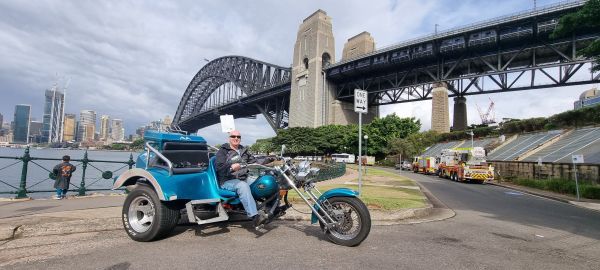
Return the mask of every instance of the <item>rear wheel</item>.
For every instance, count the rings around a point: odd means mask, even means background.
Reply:
[[[335,197],[328,199],[331,207],[327,213],[334,219],[340,223],[333,227],[326,232],[328,239],[336,244],[346,246],[357,246],[368,236],[371,226],[371,219],[370,214],[365,204],[359,199],[355,197]]]
[[[178,223],[180,216],[179,208],[173,203],[160,201],[157,194],[150,186],[143,184],[139,184],[128,195],[124,203],[122,211],[122,221],[125,229],[130,238],[136,241],[144,242],[156,240],[168,235]]]

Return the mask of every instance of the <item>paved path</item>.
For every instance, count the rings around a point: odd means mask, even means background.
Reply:
[[[132,242],[121,229],[98,232],[23,238],[0,243],[0,267],[6,266],[11,269],[176,269],[186,268],[201,269],[303,269],[312,268],[335,269],[584,269],[597,269],[600,264],[600,225],[600,213],[571,205],[495,186],[464,184],[411,173],[401,173],[415,179],[437,198],[433,203],[439,207],[448,206],[456,211],[456,217],[434,222],[386,226],[373,226],[369,236],[360,246],[353,248],[341,247],[328,242],[317,226],[312,226],[305,222],[275,222],[264,231],[256,232],[241,223],[222,224],[203,226],[179,226],[171,237],[152,243]]]

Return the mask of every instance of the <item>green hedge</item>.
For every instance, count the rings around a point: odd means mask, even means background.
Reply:
[[[510,182],[515,184],[535,188],[565,194],[576,195],[576,188],[575,181],[571,180],[557,179],[542,180],[524,179],[515,179]],[[584,198],[593,199],[600,199],[600,185],[596,185],[589,183],[583,182],[579,183],[580,192],[580,196]]]

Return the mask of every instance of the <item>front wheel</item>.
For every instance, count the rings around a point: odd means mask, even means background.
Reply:
[[[371,226],[371,219],[370,214],[365,204],[359,199],[355,197],[333,197],[328,200],[330,207],[328,210],[328,214],[339,223],[327,231],[327,235],[328,239],[336,244],[346,246],[357,246],[368,236]]]
[[[150,186],[142,184],[138,184],[133,191],[129,193],[125,200],[122,212],[122,219],[125,230],[131,239],[141,242],[146,242],[155,240],[163,237],[170,233],[177,224],[179,220],[180,216],[179,210],[174,203],[160,201],[157,194]]]

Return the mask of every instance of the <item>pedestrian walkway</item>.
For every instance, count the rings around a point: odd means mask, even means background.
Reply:
[[[96,195],[81,197],[72,196],[65,200],[40,199],[32,200],[24,200],[6,199],[0,202],[0,241],[10,240],[16,237],[34,237],[38,236],[88,232],[112,230],[122,230],[121,214],[122,206],[126,196],[122,194],[112,194],[110,195]],[[445,219],[454,216],[454,212],[449,209],[434,209],[432,205],[427,205],[426,207],[413,209],[405,209],[390,211],[384,211],[377,209],[370,209],[373,225],[386,225],[415,223]],[[288,210],[286,215],[280,219],[289,221],[295,221],[310,222],[310,209],[305,203],[293,203],[293,209]]]

